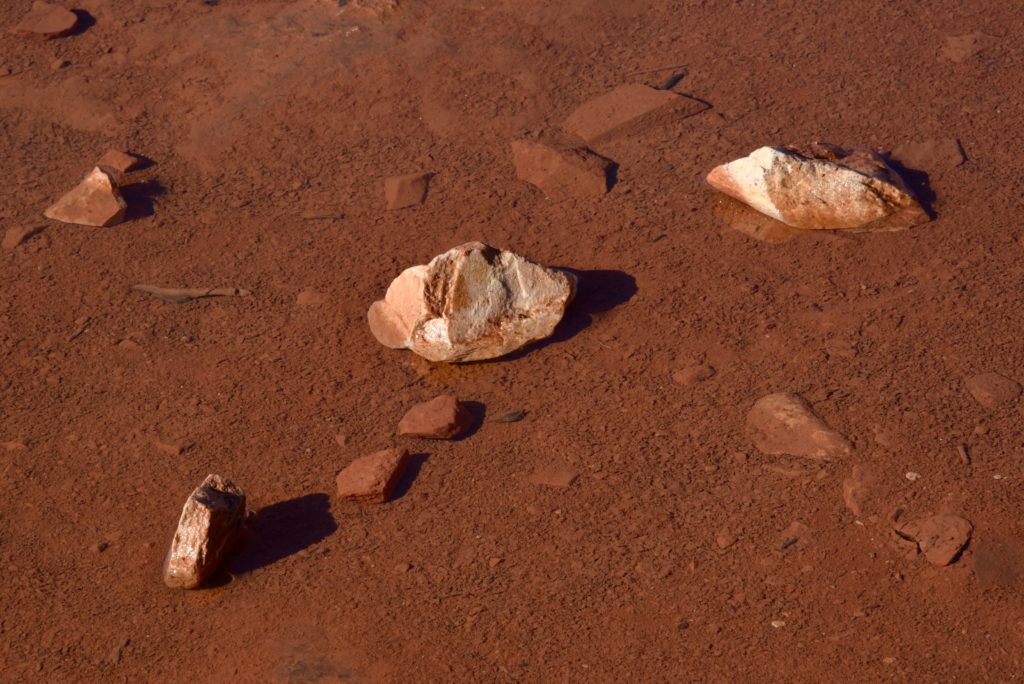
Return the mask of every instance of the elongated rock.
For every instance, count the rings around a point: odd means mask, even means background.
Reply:
[[[847,151],[827,144],[815,143],[805,149],[762,147],[748,156],[717,167],[708,174],[707,181],[714,188],[789,226],[805,229],[841,229],[896,230],[927,222],[929,217],[912,192],[894,170],[877,154],[868,150]]]
[[[408,349],[431,361],[464,362],[496,358],[551,335],[575,293],[575,276],[536,264],[511,252],[499,250],[479,242],[471,242],[452,249],[434,258],[427,264],[407,268],[390,285],[384,298],[374,303],[368,311],[368,321],[375,338],[389,348]]]
[[[379,503],[385,503],[400,479],[409,461],[409,453],[405,448],[399,449],[387,449],[356,459],[337,475],[336,482],[339,497],[344,498]]]
[[[828,460],[849,455],[853,447],[845,437],[830,427],[817,415],[806,401],[797,395],[789,393],[774,393],[761,398],[752,407],[747,417],[747,429],[750,437],[760,451],[772,455],[784,454],[821,460]]]
[[[684,118],[705,110],[708,106],[698,100],[669,91],[652,88],[641,84],[628,84],[619,86],[580,105],[564,122],[563,129],[589,143],[593,143],[620,133],[654,122],[663,116]]]
[[[215,572],[235,545],[245,516],[246,501],[245,494],[232,482],[211,473],[190,496],[184,506],[164,567],[164,582],[170,588],[196,589]]]
[[[95,167],[82,182],[45,211],[44,215],[48,218],[66,223],[91,226],[106,227],[115,225],[123,220],[127,206],[112,175],[99,167]]]

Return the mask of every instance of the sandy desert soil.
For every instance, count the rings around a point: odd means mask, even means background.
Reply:
[[[0,227],[46,225],[44,231],[0,256],[0,668],[10,682],[671,681],[1013,681],[1024,668],[1022,419],[1017,402],[988,409],[964,391],[965,377],[993,371],[1024,382],[1024,248],[1022,244],[1024,16],[1012,2],[516,0],[407,0],[381,18],[341,11],[334,0],[81,0],[71,5],[92,17],[74,36],[41,42],[7,34],[29,9],[30,0],[6,0],[0,23]],[[378,345],[366,327],[365,311],[401,269],[477,238],[581,275],[580,295],[553,339],[502,361],[457,366],[436,365]],[[966,160],[924,154],[914,176],[936,219],[896,233],[800,235],[786,242],[752,238],[752,215],[706,188],[706,171],[761,146],[816,140],[888,150],[914,142],[958,140]],[[604,197],[553,202],[515,177],[507,146],[525,133],[555,127],[579,104],[624,82],[663,86],[709,103],[701,115],[655,122],[595,147],[620,165],[615,187]],[[186,593],[163,587],[160,567],[185,496],[211,471],[234,479],[259,512],[246,545],[211,589]],[[348,504],[334,497],[334,475],[355,457],[397,444],[396,425],[407,407],[443,391],[473,402],[484,421],[472,436],[453,442],[404,441],[418,456],[396,499],[385,505]],[[756,398],[774,391],[798,392],[855,445],[851,457],[826,463],[759,453],[744,431],[745,416]],[[128,221],[109,229],[60,224],[41,217],[110,148],[131,150],[153,161],[130,181]],[[968,549],[948,568],[905,555],[893,538],[893,521],[937,513],[961,514],[975,527]],[[129,289],[134,284],[248,288],[254,295],[170,305]],[[435,173],[424,205],[385,212],[383,178],[418,171]],[[857,466],[867,482],[860,516],[845,506],[841,486]],[[531,475],[554,467],[579,473],[569,488],[541,487]],[[672,376],[699,363],[714,367],[714,377],[683,385]],[[517,409],[527,416],[509,424],[490,419]]]

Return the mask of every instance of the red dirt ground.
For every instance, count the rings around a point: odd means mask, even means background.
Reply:
[[[0,258],[0,568],[0,663],[5,681],[87,682],[588,681],[1012,681],[1024,668],[1022,415],[1017,406],[983,409],[963,390],[964,377],[991,370],[1024,381],[1021,122],[1024,16],[1014,2],[515,0],[407,0],[381,20],[343,15],[334,0],[80,0],[94,20],[77,35],[41,43],[8,34],[31,1],[7,0],[0,27],[0,228],[45,223],[46,231]],[[902,233],[802,235],[788,242],[757,241],[722,220],[736,211],[703,185],[707,170],[761,146],[819,140],[889,150],[907,142],[959,139],[967,161],[929,169],[935,221]],[[475,238],[582,274],[581,295],[554,340],[499,362],[443,367],[383,347],[369,334],[364,312],[401,269]],[[557,126],[580,103],[623,83],[661,84],[684,72],[674,89],[711,103],[702,115],[656,123],[595,147],[620,165],[617,184],[605,197],[554,203],[515,178],[507,145],[529,131]],[[211,471],[242,485],[258,515],[248,542],[213,589],[185,593],[163,587],[160,566],[186,495]],[[419,456],[397,499],[383,506],[339,502],[333,476],[355,457],[397,444],[396,425],[408,406],[443,392],[454,392],[488,415],[474,435],[456,442],[406,442]],[[824,463],[759,454],[744,433],[744,417],[755,399],[772,391],[797,391],[856,445],[849,461]],[[109,230],[46,222],[41,214],[113,146],[154,160],[128,191],[132,219]],[[906,519],[936,513],[960,514],[975,525],[968,550],[949,568],[903,557],[891,544],[892,515]],[[132,284],[250,288],[254,296],[171,305],[129,290]],[[384,212],[383,178],[418,171],[435,172],[425,205]],[[860,519],[845,508],[840,486],[858,464],[873,477]],[[566,490],[538,486],[530,474],[569,466],[580,474]],[[714,378],[683,387],[671,375],[697,361],[716,367]],[[795,521],[813,531],[783,550],[784,531]],[[306,288],[324,295],[322,304],[297,305]],[[514,409],[528,412],[519,423],[489,420]]]

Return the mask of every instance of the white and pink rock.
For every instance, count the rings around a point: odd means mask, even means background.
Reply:
[[[899,230],[929,221],[930,217],[898,174],[875,152],[863,149],[848,151],[823,143],[815,143],[805,148],[779,147],[762,147],[747,156],[717,167],[708,174],[707,181],[714,188],[789,226],[805,229]]]
[[[575,277],[568,273],[539,265],[511,252],[499,250],[479,242],[471,242],[452,249],[434,258],[427,264],[407,268],[390,285],[384,298],[374,303],[368,311],[369,326],[376,339],[389,348],[408,349],[431,361],[444,362],[471,362],[501,357],[552,334],[575,293]]]

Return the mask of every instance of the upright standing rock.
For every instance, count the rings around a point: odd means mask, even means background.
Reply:
[[[386,347],[409,349],[431,361],[463,362],[497,358],[552,334],[575,292],[575,278],[570,274],[536,264],[510,252],[500,250],[474,241],[452,249],[436,257],[427,264],[408,268],[390,284],[384,299],[375,302],[367,313],[372,334]]]
[[[95,167],[78,186],[66,194],[53,205],[45,210],[44,215],[48,218],[67,223],[103,227],[113,226],[122,221],[128,206],[121,195],[116,182],[111,174],[99,167]]]
[[[193,589],[198,587],[216,571],[236,543],[245,514],[246,500],[244,492],[232,482],[211,473],[190,496],[184,506],[164,567],[164,583],[171,588]]]
[[[789,393],[774,393],[761,398],[752,407],[747,417],[747,427],[749,435],[759,450],[769,455],[780,455],[784,454],[821,460],[826,460],[849,455],[853,447],[845,437],[830,427],[815,413],[807,402],[797,395]]]
[[[847,151],[824,143],[815,143],[805,149],[762,147],[748,156],[717,167],[708,174],[707,181],[714,188],[789,226],[805,229],[840,229],[895,230],[927,222],[929,217],[916,198],[896,172],[877,154],[868,150]]]

